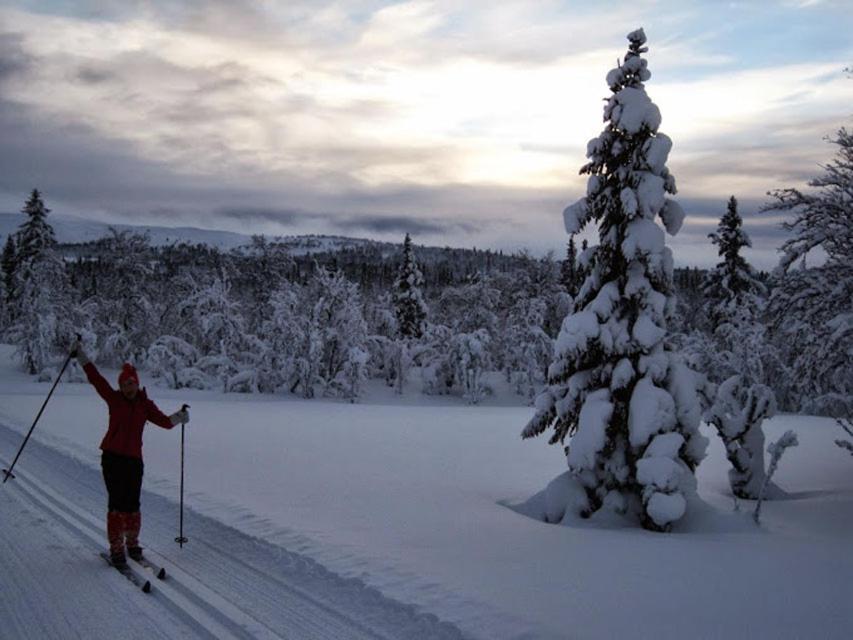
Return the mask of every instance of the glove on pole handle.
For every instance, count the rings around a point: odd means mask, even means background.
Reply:
[[[61,369],[36,417],[16,455],[12,463],[8,469],[3,469],[4,476],[3,481],[4,485],[9,478],[16,479],[12,471],[25,447],[41,416],[70,361],[76,354],[76,349],[72,349],[69,353]],[[76,334],[79,342],[82,338],[80,334]]]
[[[184,478],[184,460],[185,438],[185,423],[181,422],[181,470],[180,493],[180,508],[179,531],[179,536],[175,538],[175,542],[179,543],[179,545],[182,549],[183,544],[188,542],[188,538],[183,535],[183,518]],[[184,411],[189,408],[189,405],[183,404],[180,411]]]

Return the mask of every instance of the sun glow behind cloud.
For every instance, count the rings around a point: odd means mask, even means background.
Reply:
[[[154,3],[145,11],[95,18],[0,9],[0,23],[28,63],[0,80],[0,98],[24,110],[38,127],[79,132],[108,144],[126,145],[141,160],[197,184],[227,185],[236,194],[227,202],[205,198],[203,186],[194,207],[155,193],[139,204],[66,196],[67,202],[91,213],[94,200],[105,213],[171,209],[176,220],[216,226],[229,221],[212,219],[216,206],[234,206],[248,198],[251,206],[305,211],[312,228],[281,225],[278,231],[334,231],[336,216],[393,215],[458,223],[461,215],[478,232],[464,240],[473,245],[559,247],[561,205],[582,193],[584,180],[578,176],[587,140],[600,132],[605,73],[625,51],[624,33],[643,22],[650,37],[648,92],[664,113],[662,129],[675,140],[669,163],[685,199],[719,199],[721,211],[729,194],[760,200],[766,190],[802,182],[831,151],[820,141],[848,118],[852,83],[841,74],[847,56],[754,67],[732,50],[714,50],[714,33],[690,31],[698,9],[662,11],[664,3],[642,2],[603,12],[565,8],[561,3],[473,3],[464,10],[449,2],[418,1],[389,5],[333,3],[317,8],[310,3],[214,4],[176,16]],[[31,186],[4,182],[0,188],[16,196]],[[30,178],[52,192],[38,168]],[[423,241],[450,241],[439,233]]]

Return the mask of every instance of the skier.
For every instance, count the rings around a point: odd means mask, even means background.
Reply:
[[[109,409],[109,424],[107,432],[100,446],[102,452],[101,465],[108,496],[107,533],[111,563],[119,567],[126,564],[125,547],[129,556],[136,561],[142,559],[142,549],[139,545],[139,533],[141,525],[140,496],[143,472],[142,447],[142,434],[145,423],[149,421],[165,429],[170,429],[179,424],[189,422],[189,414],[185,408],[169,416],[165,415],[147,396],[145,388],[139,390],[139,379],[136,369],[129,363],[124,364],[118,378],[119,390],[113,389],[87,357],[78,340],[73,352],[91,384],[106,402]]]

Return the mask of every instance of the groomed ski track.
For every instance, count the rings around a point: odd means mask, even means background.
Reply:
[[[17,478],[0,487],[0,526],[5,539],[0,583],[0,622],[3,638],[86,638],[115,637],[117,627],[125,630],[123,637],[170,638],[283,638],[328,640],[453,639],[464,637],[457,627],[389,598],[358,580],[337,576],[309,558],[239,532],[219,522],[186,510],[184,530],[190,541],[181,550],[175,542],[178,504],[142,490],[143,518],[142,541],[151,560],[166,567],[168,578],[163,582],[137,564],[133,570],[151,581],[152,593],[145,594],[97,557],[105,546],[105,495],[100,472],[32,438],[14,471]],[[21,441],[21,434],[0,423],[0,462],[7,466]]]

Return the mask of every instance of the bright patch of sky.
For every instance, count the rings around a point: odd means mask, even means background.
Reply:
[[[754,215],[769,189],[803,185],[834,152],[823,139],[851,120],[853,81],[841,71],[853,63],[852,13],[843,2],[523,2],[453,2],[449,0],[304,2],[192,1],[182,2],[7,2],[0,4],[0,135],[5,152],[0,160],[0,210],[16,211],[33,185],[42,189],[55,210],[107,220],[200,226],[267,233],[345,233],[396,240],[408,230],[422,243],[563,252],[561,209],[582,193],[584,181],[578,176],[587,140],[599,134],[606,73],[626,50],[625,33],[643,25],[649,38],[650,95],[663,112],[662,130],[675,141],[668,165],[678,180],[680,200],[688,214],[682,234],[673,241],[677,262],[707,264],[716,259],[707,239],[730,194],[738,197],[755,245],[754,261],[769,267],[781,238],[776,217]]]

